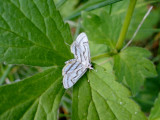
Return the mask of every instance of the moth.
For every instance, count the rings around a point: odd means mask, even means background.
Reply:
[[[87,70],[89,67],[89,69],[93,69],[92,66],[91,62],[90,53],[89,45],[87,35],[84,33],[80,33],[82,34],[79,34],[75,41],[72,44],[70,48],[72,53],[74,54],[74,59],[69,60],[65,62],[66,65],[64,67],[62,71],[63,79],[63,85],[65,89],[67,89],[73,86],[84,74]]]

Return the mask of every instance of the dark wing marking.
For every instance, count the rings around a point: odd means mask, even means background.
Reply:
[[[90,62],[90,51],[88,41],[88,39],[85,33],[82,33],[77,37],[76,42],[75,40],[71,46],[71,51],[74,55],[75,59],[77,59],[77,61],[82,62],[80,63],[87,64],[87,66]]]
[[[63,82],[64,88],[67,88],[65,89],[72,87],[85,72],[86,72],[87,68],[84,67],[81,63],[77,61],[72,61],[74,62],[69,63],[64,67],[63,72],[63,77],[64,75]]]

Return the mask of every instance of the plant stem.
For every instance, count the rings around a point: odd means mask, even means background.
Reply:
[[[12,67],[12,65],[8,65],[1,78],[0,79],[0,85],[2,85],[4,83],[5,79],[10,71]]]
[[[131,18],[133,14],[133,13],[137,0],[130,0],[129,6],[127,11],[123,26],[122,27],[120,35],[118,41],[116,45],[116,48],[118,51],[121,50],[122,46],[123,48],[123,43],[125,39],[128,29],[131,19]]]
[[[105,54],[101,54],[91,58],[92,62],[94,60],[98,60],[97,59],[110,56],[110,54],[108,53],[103,53]]]
[[[136,36],[139,30],[144,22],[151,11],[153,7],[152,5],[147,12],[138,26],[138,27],[130,40],[121,50],[121,51],[128,47],[134,39]]]

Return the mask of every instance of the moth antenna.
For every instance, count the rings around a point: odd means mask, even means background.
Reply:
[[[66,45],[70,46],[72,45],[67,44],[69,43],[64,42]]]
[[[97,70],[93,68],[92,70],[96,72],[97,72]]]
[[[142,25],[147,17],[150,13],[153,7],[152,5],[147,12],[138,26],[135,32],[130,40],[121,50],[121,51],[128,47],[131,43],[137,34]]]

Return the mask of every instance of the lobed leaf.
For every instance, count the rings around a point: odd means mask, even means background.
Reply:
[[[56,9],[53,0],[13,0],[0,0],[0,62],[3,62],[11,64],[23,64],[35,66],[46,66],[61,65],[67,60],[72,57],[69,47],[64,42],[71,44],[72,40],[69,27],[66,23],[65,25],[58,11]],[[14,15],[13,13],[14,10]]]
[[[93,43],[102,44],[107,46],[106,53],[109,53],[107,59],[106,56],[100,61],[96,61],[97,64],[99,64],[104,67],[104,62],[107,61],[108,57],[113,58],[114,58],[114,63],[115,63],[114,67],[116,76],[118,80],[119,81],[124,83],[128,85],[132,91],[134,95],[139,91],[140,86],[142,86],[146,77],[152,77],[156,75],[156,71],[154,66],[152,62],[147,59],[150,55],[150,53],[146,50],[140,48],[132,47],[134,48],[129,48],[123,51],[119,54],[115,55],[110,54],[110,51],[114,51],[116,42],[118,38],[120,30],[121,24],[121,18],[119,17],[109,15],[108,13],[103,10],[105,9],[101,10],[101,13],[97,13],[100,15],[96,15],[91,13],[84,13],[83,16],[83,26],[89,38],[89,40],[93,42]],[[105,48],[106,47],[101,47],[101,49]],[[94,57],[96,57],[97,53]]]
[[[81,120],[109,120],[114,120],[112,119],[119,120],[146,120],[146,119],[145,115],[141,112],[139,107],[138,106],[134,101],[129,98],[130,94],[130,92],[123,86],[119,83],[115,81],[115,77],[112,70],[109,69],[105,70],[101,67],[97,65],[94,65],[95,72],[94,70],[90,71],[80,79],[73,89],[73,96],[72,115],[72,119]]]
[[[150,52],[142,48],[136,47],[128,47],[128,48],[118,54],[114,56],[114,67],[115,73],[117,77],[117,80],[124,83],[128,85],[132,91],[133,94],[135,95],[139,90],[140,86],[142,86],[144,82],[145,78],[149,77],[153,77],[156,76],[156,72],[154,64],[149,60],[147,59],[150,55]]]
[[[44,72],[36,74],[34,76],[13,84],[2,86],[0,88],[0,119],[3,120],[19,120],[17,119],[26,120],[34,120],[32,119],[39,120],[57,120],[57,114],[62,95],[64,94],[64,89],[62,85],[61,78],[62,80],[61,72],[61,68],[51,68],[49,69],[44,71]]]

